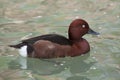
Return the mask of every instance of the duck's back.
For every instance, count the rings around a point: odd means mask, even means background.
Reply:
[[[41,40],[47,40],[52,42],[55,43],[62,45],[72,45],[72,42],[70,40],[63,36],[56,34],[48,34],[40,36],[39,36],[28,39],[24,40],[21,41],[23,42],[16,45],[10,45],[10,47],[19,48],[20,48],[25,45],[29,45],[29,46],[34,44],[36,41]]]
[[[63,36],[56,34],[47,34],[45,35],[39,36],[32,38],[24,40],[22,42],[34,44],[33,43],[39,40],[47,40],[52,42],[55,43],[62,45],[71,45],[72,44],[70,40]]]

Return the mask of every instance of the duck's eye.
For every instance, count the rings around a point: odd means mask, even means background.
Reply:
[[[82,25],[82,28],[85,28],[85,25]]]

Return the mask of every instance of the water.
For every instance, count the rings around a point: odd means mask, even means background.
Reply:
[[[120,23],[120,1],[118,0],[100,0],[102,1],[94,0],[68,0],[70,1],[64,0],[36,0],[32,1],[26,0],[6,0],[4,1],[0,1],[0,56],[0,80],[120,80],[120,37],[119,39],[120,31],[119,33],[120,27],[119,28]],[[55,59],[45,60],[31,59],[27,58],[23,58],[19,56],[17,50],[8,47],[7,45],[10,44],[14,44],[19,42],[20,40],[39,35],[43,34],[52,33],[57,33],[63,35],[67,37],[67,30],[70,23],[74,18],[82,18],[89,22],[90,27],[96,31],[100,32],[101,35],[97,37],[98,36],[85,35],[84,38],[88,40],[91,46],[91,52],[85,55],[72,58],[70,57]]]

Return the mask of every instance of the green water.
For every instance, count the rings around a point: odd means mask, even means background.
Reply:
[[[120,32],[120,1],[118,0],[33,0],[35,1],[27,0],[7,0],[3,1],[0,1],[0,80],[120,80],[120,36],[119,38]],[[71,21],[75,19],[76,18],[82,18],[86,20],[89,24],[92,29],[100,33],[102,35],[98,36],[86,35],[84,37],[90,43],[91,49],[90,53],[86,54],[85,55],[72,58],[70,57],[54,59],[51,59],[47,61],[43,60],[33,59],[27,58],[23,58],[19,56],[17,50],[8,47],[7,45],[9,44],[13,44],[17,43],[21,40],[27,38],[44,34],[51,33],[55,33],[63,35],[67,37],[67,30],[69,25]]]

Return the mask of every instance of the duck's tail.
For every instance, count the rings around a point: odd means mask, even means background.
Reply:
[[[18,43],[20,44],[12,45],[7,45],[10,47],[17,48],[18,49],[25,45],[24,43]]]

